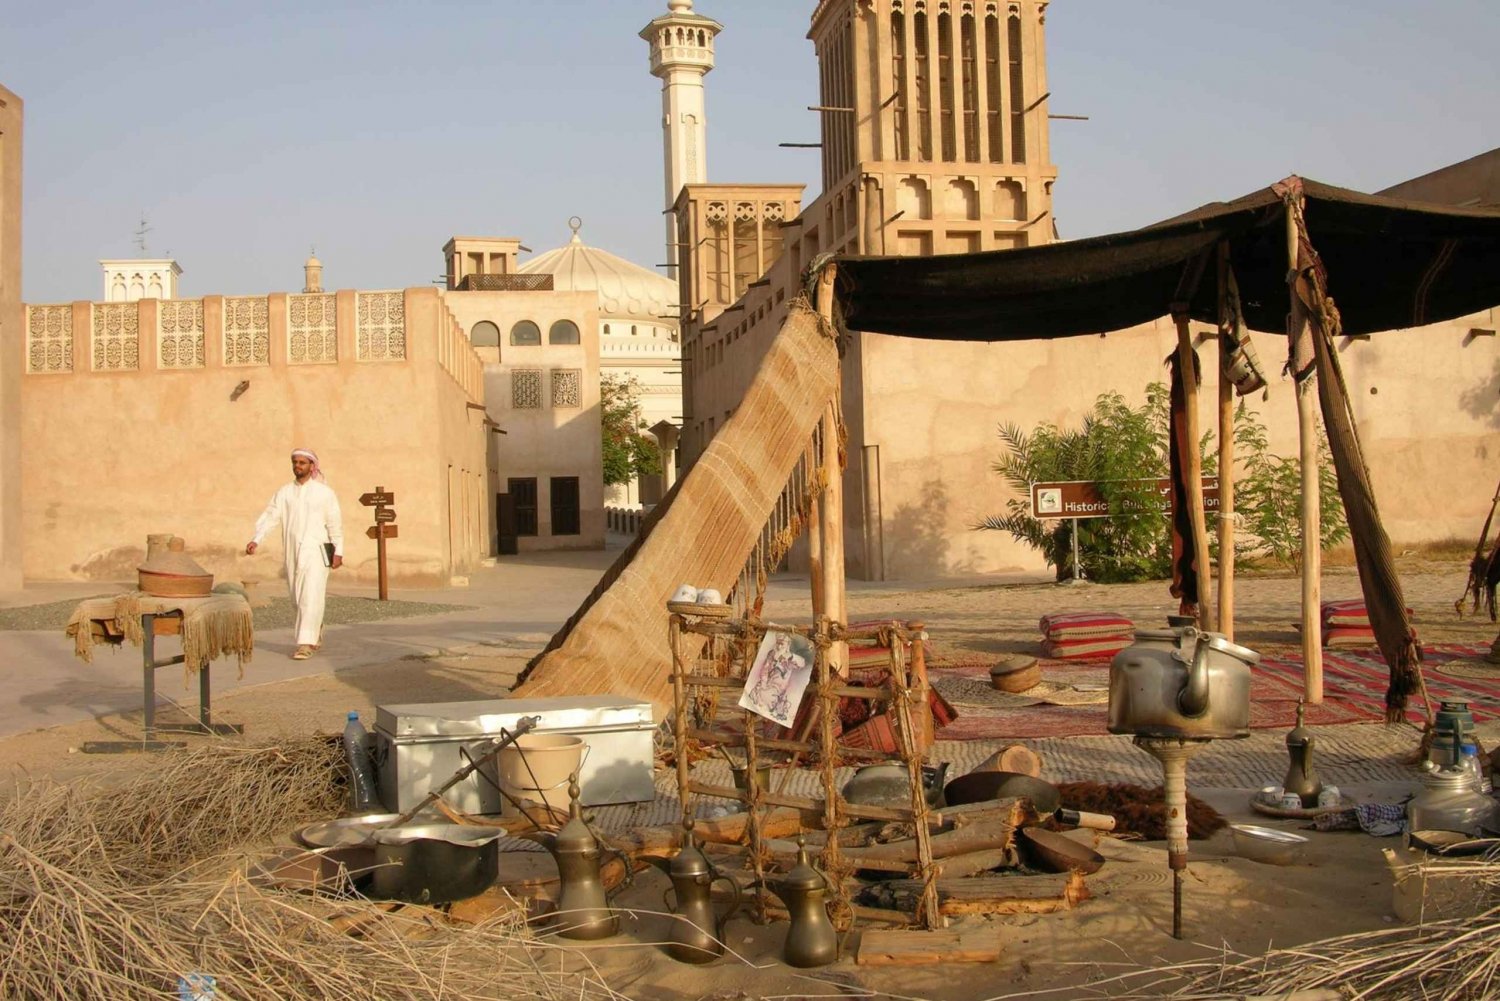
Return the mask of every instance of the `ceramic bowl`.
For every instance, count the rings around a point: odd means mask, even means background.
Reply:
[[[720,605],[724,603],[721,593],[717,589],[707,588],[697,592],[696,603],[704,605]]]
[[[1254,861],[1275,865],[1294,865],[1301,857],[1309,839],[1300,835],[1276,829],[1254,825],[1232,824],[1231,829],[1235,848],[1240,856]]]
[[[676,603],[697,603],[699,596],[699,592],[697,588],[689,584],[682,584],[674,593],[670,601]]]

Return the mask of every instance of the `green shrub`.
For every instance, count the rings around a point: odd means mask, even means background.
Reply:
[[[1088,576],[1103,583],[1162,578],[1171,575],[1170,513],[1146,481],[1169,476],[1169,390],[1163,382],[1148,385],[1145,405],[1132,408],[1118,392],[1100,394],[1080,429],[1065,429],[1046,422],[1027,432],[1014,424],[1002,424],[998,430],[1006,452],[992,466],[1020,496],[1006,501],[1006,514],[988,517],[976,528],[1003,531],[1042,553],[1060,580],[1072,575],[1073,520],[1041,521],[1031,516],[1030,487],[1035,482],[1082,480],[1096,483],[1112,510],[1129,513],[1077,521],[1079,559]],[[1237,521],[1236,562],[1266,561],[1295,566],[1300,562],[1300,462],[1270,453],[1265,425],[1241,400],[1234,417],[1238,475],[1235,490]],[[1326,442],[1320,427],[1320,463],[1322,543],[1326,549],[1349,537]],[[1216,435],[1210,430],[1199,439],[1204,475],[1217,475]],[[1208,521],[1211,548],[1217,546],[1213,518]]]

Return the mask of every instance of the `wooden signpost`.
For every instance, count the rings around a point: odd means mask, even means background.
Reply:
[[[388,601],[388,580],[386,539],[398,537],[398,527],[395,523],[396,512],[392,506],[395,501],[394,492],[388,492],[378,485],[375,490],[361,495],[360,500],[361,505],[375,508],[373,513],[375,524],[366,529],[367,537],[377,540],[378,582],[378,596],[381,601]]]

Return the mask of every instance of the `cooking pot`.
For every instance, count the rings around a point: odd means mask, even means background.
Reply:
[[[443,824],[428,824],[384,829],[373,832],[375,865],[370,896],[421,904],[434,904],[465,899],[482,893],[493,884],[498,874],[498,841],[506,832],[498,828]]]

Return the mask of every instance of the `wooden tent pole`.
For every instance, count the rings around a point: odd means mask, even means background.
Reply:
[[[1234,584],[1235,580],[1234,475],[1235,444],[1233,422],[1234,411],[1233,392],[1229,371],[1231,361],[1227,345],[1226,329],[1231,322],[1228,309],[1229,247],[1227,241],[1220,241],[1217,255],[1217,290],[1219,326],[1219,448],[1218,471],[1219,497],[1218,535],[1219,547],[1217,616],[1219,630],[1229,641],[1234,639]]]
[[[1174,306],[1173,316],[1178,336],[1178,364],[1184,390],[1184,417],[1189,448],[1184,449],[1183,470],[1188,492],[1189,513],[1195,537],[1195,556],[1200,627],[1210,632],[1216,628],[1209,591],[1211,583],[1209,564],[1209,550],[1202,485],[1202,463],[1198,444],[1200,440],[1198,405],[1198,389],[1189,321],[1185,306],[1179,310]]]
[[[839,396],[837,392],[825,409],[822,421],[823,451],[823,471],[826,481],[819,510],[821,530],[823,613],[842,628],[848,625],[846,595],[843,502],[843,472],[839,459]],[[834,287],[837,275],[837,264],[828,264],[818,276],[815,306],[820,317],[832,326]],[[831,671],[839,677],[847,677],[848,643],[838,639],[829,646],[828,660]]]
[[[1310,705],[1323,702],[1323,668],[1321,648],[1320,589],[1321,561],[1320,492],[1315,406],[1316,374],[1310,371],[1314,363],[1307,339],[1302,336],[1307,317],[1296,287],[1300,256],[1300,226],[1292,203],[1288,201],[1285,213],[1290,309],[1288,336],[1291,348],[1294,374],[1305,371],[1309,373],[1295,388],[1299,436],[1301,472],[1301,530],[1302,540],[1301,635],[1304,664],[1304,697]]]

